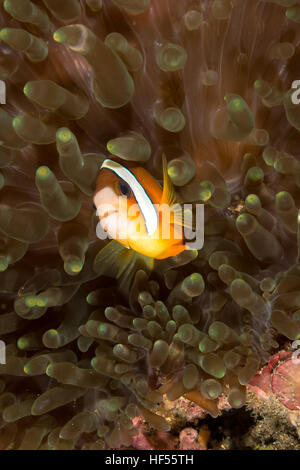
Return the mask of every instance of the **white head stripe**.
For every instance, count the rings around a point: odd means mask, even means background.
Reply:
[[[157,230],[159,221],[157,212],[151,200],[147,194],[143,187],[138,181],[134,175],[126,168],[117,162],[109,159],[105,159],[100,169],[105,168],[110,170],[115,173],[123,180],[129,185],[140,208],[142,214],[145,220],[146,227],[148,235],[152,235]]]

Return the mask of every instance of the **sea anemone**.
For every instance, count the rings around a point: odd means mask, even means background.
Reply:
[[[241,408],[246,402],[246,385],[275,352],[300,336],[300,167],[299,152],[300,110],[295,83],[299,79],[300,6],[298,0],[5,0],[0,7],[0,79],[6,90],[6,103],[0,106],[0,337],[6,347],[6,363],[0,365],[0,449],[83,449],[127,448],[133,445],[136,429],[132,420],[139,416],[160,433],[171,429],[163,411],[164,396],[173,401],[182,396],[195,402],[213,416],[219,416],[221,400],[227,400],[228,407]],[[174,258],[152,262],[136,254],[120,278],[109,256],[96,255],[108,243],[96,237],[97,218],[91,201],[100,167],[107,154],[144,166],[155,178],[161,179],[161,155],[168,159],[168,171],[181,202],[205,204],[205,237],[203,249],[187,251]]]

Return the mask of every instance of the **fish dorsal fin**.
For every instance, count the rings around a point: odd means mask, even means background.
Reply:
[[[163,163],[163,187],[162,204],[167,204],[172,210],[173,218],[172,222],[176,225],[183,226],[192,229],[192,222],[189,216],[185,213],[183,208],[177,198],[175,191],[174,186],[168,174],[167,167],[167,160],[164,154],[162,157]]]

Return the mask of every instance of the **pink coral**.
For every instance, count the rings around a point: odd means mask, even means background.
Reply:
[[[198,431],[193,428],[186,428],[181,431],[179,438],[180,442],[180,449],[183,450],[204,450],[203,446],[199,443],[198,438]]]
[[[291,410],[300,410],[300,366],[299,362],[294,360],[292,352],[280,352],[271,357],[268,366],[265,366],[251,381],[248,386],[257,393],[260,398],[268,399],[273,393],[284,406]]]
[[[133,421],[134,426],[138,431],[137,435],[133,436],[132,441],[132,445],[135,449],[140,450],[172,450],[176,449],[177,442],[178,440],[175,436],[168,432],[156,432],[155,434],[151,434],[148,430],[146,425],[142,417],[136,417]]]

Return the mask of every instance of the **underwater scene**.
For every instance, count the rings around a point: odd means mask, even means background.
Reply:
[[[0,450],[81,450],[122,451],[279,450],[300,450],[300,0],[0,0]]]

